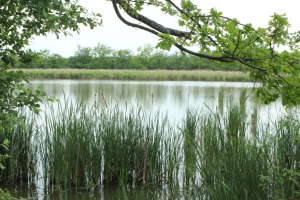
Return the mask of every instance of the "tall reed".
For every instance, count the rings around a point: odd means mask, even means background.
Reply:
[[[0,179],[11,184],[13,184],[22,180],[24,181],[33,180],[37,174],[37,159],[38,157],[37,152],[37,147],[36,143],[38,135],[39,130],[36,123],[36,116],[30,112],[23,109],[19,111],[19,115],[24,116],[23,123],[27,125],[25,131],[22,123],[16,124],[18,125],[11,130],[1,130],[0,139],[2,141],[7,138],[10,142],[9,151],[7,151],[3,148],[0,148],[0,154],[4,155],[8,154],[10,157],[4,161],[3,165],[6,166],[4,170],[0,170]]]
[[[15,130],[6,133],[5,137],[11,141],[10,157],[5,163],[6,171],[2,171],[2,178],[7,182],[13,182],[17,180],[27,180],[36,175],[38,159],[41,163],[45,188],[55,188],[57,192],[67,188],[86,186],[90,187],[119,185],[120,193],[126,198],[126,188],[140,186],[156,189],[161,189],[155,192],[162,195],[158,198],[185,199],[298,199],[299,185],[300,140],[299,142],[300,129],[298,112],[291,112],[279,121],[265,125],[259,122],[256,111],[252,111],[252,122],[248,124],[244,106],[247,101],[229,101],[227,110],[222,114],[219,108],[203,110],[188,108],[180,125],[170,125],[167,118],[162,116],[158,113],[148,115],[139,109],[126,107],[103,108],[85,105],[83,100],[72,101],[67,98],[57,104],[48,105],[44,118],[43,128],[35,128],[36,123],[34,118],[26,117],[26,132],[19,125]],[[241,100],[246,95],[241,95]],[[257,123],[255,127],[251,123]]]
[[[75,185],[86,184],[92,181],[94,184],[103,182],[109,185],[122,181],[124,185],[131,184],[143,184],[158,181],[158,177],[161,169],[163,155],[160,145],[161,144],[168,125],[166,120],[160,121],[159,114],[149,118],[144,114],[138,113],[131,109],[126,110],[121,110],[117,107],[110,109],[91,109],[84,105],[82,101],[73,102],[66,100],[63,106],[60,102],[57,109],[50,105],[50,113],[46,113],[45,137],[41,142],[43,168],[45,175],[45,184],[49,183],[57,186],[64,185],[68,187]]]
[[[223,87],[220,87],[218,94],[218,106],[221,114],[223,114],[224,104],[224,95],[225,87],[221,86]]]
[[[238,105],[232,104],[228,111],[227,115],[223,116],[218,112],[213,112],[210,114],[202,115],[200,119],[200,130],[199,141],[195,145],[197,152],[198,159],[197,166],[197,170],[201,178],[201,182],[198,186],[196,196],[201,199],[205,196],[205,199],[266,199],[267,195],[264,191],[263,187],[259,186],[261,182],[259,176],[266,173],[268,169],[267,167],[268,155],[259,145],[254,144],[252,138],[246,139],[245,134],[241,128],[242,121],[246,118],[241,117],[241,113]]]

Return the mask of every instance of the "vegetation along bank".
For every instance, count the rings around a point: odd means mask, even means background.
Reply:
[[[22,69],[26,76],[31,79],[80,79],[84,80],[89,79],[114,80],[142,80],[175,81],[216,81],[239,82],[249,82],[253,81],[249,78],[249,75],[242,72],[234,72],[198,70],[194,70],[190,71],[186,70],[87,70],[65,69],[49,69],[45,70],[37,69]]]

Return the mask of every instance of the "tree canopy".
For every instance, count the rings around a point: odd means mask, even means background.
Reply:
[[[0,133],[5,130],[9,130],[17,123],[22,122],[22,116],[18,116],[17,109],[23,107],[28,107],[36,113],[40,111],[39,107],[46,94],[39,89],[34,91],[25,88],[23,82],[28,82],[22,71],[7,71],[8,68],[15,65],[16,57],[18,57],[22,63],[28,63],[38,54],[29,50],[26,51],[24,47],[27,45],[34,35],[45,35],[52,33],[59,37],[59,34],[70,35],[70,31],[75,31],[79,32],[79,25],[82,24],[88,26],[92,29],[96,26],[101,25],[100,14],[88,13],[86,9],[76,3],[71,3],[70,0],[29,0],[0,0],[0,60],[6,64],[0,66]],[[57,61],[64,62],[62,58],[58,55],[52,55],[49,60],[53,66],[58,66]],[[47,56],[47,52],[44,52],[43,56]],[[49,100],[53,100],[51,97]]]
[[[161,1],[157,0],[133,1],[123,0],[110,0],[114,9],[116,14],[122,22],[128,25],[151,33],[159,37],[159,42],[156,47],[164,50],[168,50],[173,46],[177,47],[180,51],[199,57],[217,61],[223,63],[231,63],[236,61],[247,67],[246,71],[250,72],[250,77],[262,85],[256,89],[256,94],[267,104],[276,100],[281,96],[283,105],[296,105],[300,104],[300,91],[299,74],[300,66],[299,62],[300,58],[299,46],[300,36],[300,31],[295,33],[289,33],[288,29],[290,25],[285,15],[281,15],[274,13],[271,17],[268,27],[255,29],[251,24],[243,24],[234,18],[232,19],[222,15],[222,13],[212,8],[208,14],[203,13],[191,0],[181,0],[179,5],[170,0]],[[141,12],[145,6],[153,6],[158,8],[161,12],[177,18],[179,26],[187,28],[188,32],[166,27],[155,21],[141,14]],[[125,19],[120,12],[120,9],[136,21],[132,22]],[[288,45],[290,51],[284,51],[280,52],[275,48]],[[189,49],[190,46],[198,46],[200,51],[194,51]],[[213,48],[215,54],[209,54]]]

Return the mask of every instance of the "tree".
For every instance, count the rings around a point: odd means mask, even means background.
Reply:
[[[94,57],[94,61],[92,65],[92,68],[95,69],[100,69],[98,68],[105,69],[110,69],[113,67],[114,67],[115,60],[113,56],[114,54],[114,50],[110,47],[106,45],[98,43],[97,42],[97,46],[92,49],[92,53]]]
[[[62,57],[61,55],[57,54],[53,53],[55,54],[51,54],[49,57],[49,67],[52,68],[62,68],[66,65],[68,61],[67,59]]]
[[[93,56],[92,52],[92,48],[88,47],[81,47],[79,44],[78,46],[78,50],[76,51],[74,56],[69,58],[69,66],[70,64],[72,68],[86,69],[90,68],[91,63],[92,65]]]
[[[129,49],[121,49],[116,51],[114,56],[116,59],[116,64],[115,68],[118,69],[131,69],[131,63],[133,55],[132,51]]]
[[[177,52],[177,51],[171,55],[171,60],[170,64],[169,69],[174,70],[186,69],[186,68],[188,61],[188,57],[183,54],[182,52]]]
[[[25,51],[24,48],[28,43],[32,36],[37,35],[45,35],[49,33],[55,33],[58,39],[60,33],[66,35],[70,35],[69,30],[79,32],[79,23],[92,28],[101,24],[98,18],[101,15],[88,14],[86,9],[74,3],[70,3],[70,0],[58,0],[54,1],[48,0],[1,0],[0,3],[0,59],[4,63],[0,65],[0,145],[4,139],[1,134],[5,131],[10,130],[18,123],[22,123],[25,130],[25,126],[22,122],[22,116],[19,116],[17,110],[22,107],[27,107],[35,113],[40,113],[39,105],[43,100],[46,94],[39,89],[34,91],[25,88],[23,82],[28,81],[22,71],[8,71],[9,67],[14,67],[16,63],[15,59],[16,55],[21,63],[30,63],[37,54],[29,50]],[[50,98],[49,100],[54,100]]]
[[[268,28],[253,28],[251,24],[243,24],[236,19],[232,19],[222,15],[222,13],[213,8],[208,14],[204,14],[191,0],[181,0],[180,5],[176,5],[172,0],[167,0],[163,1],[157,0],[136,1],[116,0],[110,0],[117,15],[122,22],[128,25],[151,33],[159,37],[160,41],[156,47],[164,50],[168,50],[173,46],[177,47],[182,52],[196,56],[224,63],[240,62],[250,73],[250,77],[261,83],[261,87],[256,89],[256,94],[267,104],[276,100],[281,94],[283,105],[296,105],[300,104],[300,82],[299,84],[300,58],[299,46],[300,38],[300,32],[292,33],[288,33],[289,24],[285,15],[274,14],[271,18]],[[145,5],[158,7],[164,13],[178,18],[178,25],[184,27],[189,31],[182,31],[166,27],[152,20],[141,14],[142,9]],[[139,23],[134,23],[127,21],[120,13],[119,9],[123,9],[125,13]],[[276,51],[275,47],[289,45],[290,52],[285,51],[281,52]],[[199,51],[190,50],[188,46],[199,46]],[[214,54],[210,56],[209,51],[215,49]]]
[[[168,60],[171,60],[168,57],[168,56],[164,51],[160,50],[156,50],[153,54],[151,60],[150,66],[149,69],[166,69],[166,67],[168,64]]]
[[[47,68],[45,67],[49,65],[50,57],[49,59],[50,52],[51,51],[46,49],[44,50],[40,50],[36,58],[37,59],[34,59],[37,68],[43,68],[41,69]]]
[[[149,68],[150,64],[150,59],[151,61],[152,54],[154,50],[154,46],[153,48],[150,44],[145,44],[144,46],[140,47],[139,46],[137,50],[138,52],[138,53],[136,57],[137,61],[140,65],[141,67],[139,68],[144,69],[145,69]]]

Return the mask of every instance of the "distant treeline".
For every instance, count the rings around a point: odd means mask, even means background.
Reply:
[[[42,69],[55,68],[90,69],[125,69],[148,70],[201,70],[199,69],[210,70],[235,71],[242,71],[246,69],[239,63],[235,62],[226,64],[212,61],[194,56],[177,52],[170,54],[166,53],[165,51],[159,50],[149,44],[147,44],[137,49],[137,54],[135,55],[131,49],[125,49],[115,50],[106,45],[98,43],[96,47],[93,48],[89,47],[82,47],[78,45],[78,48],[74,55],[68,58],[65,58],[58,54],[54,53],[51,54],[49,50],[41,50],[31,63],[26,64],[19,62],[17,57],[12,57],[15,61],[15,68],[31,68]],[[210,53],[214,55],[214,52]]]

